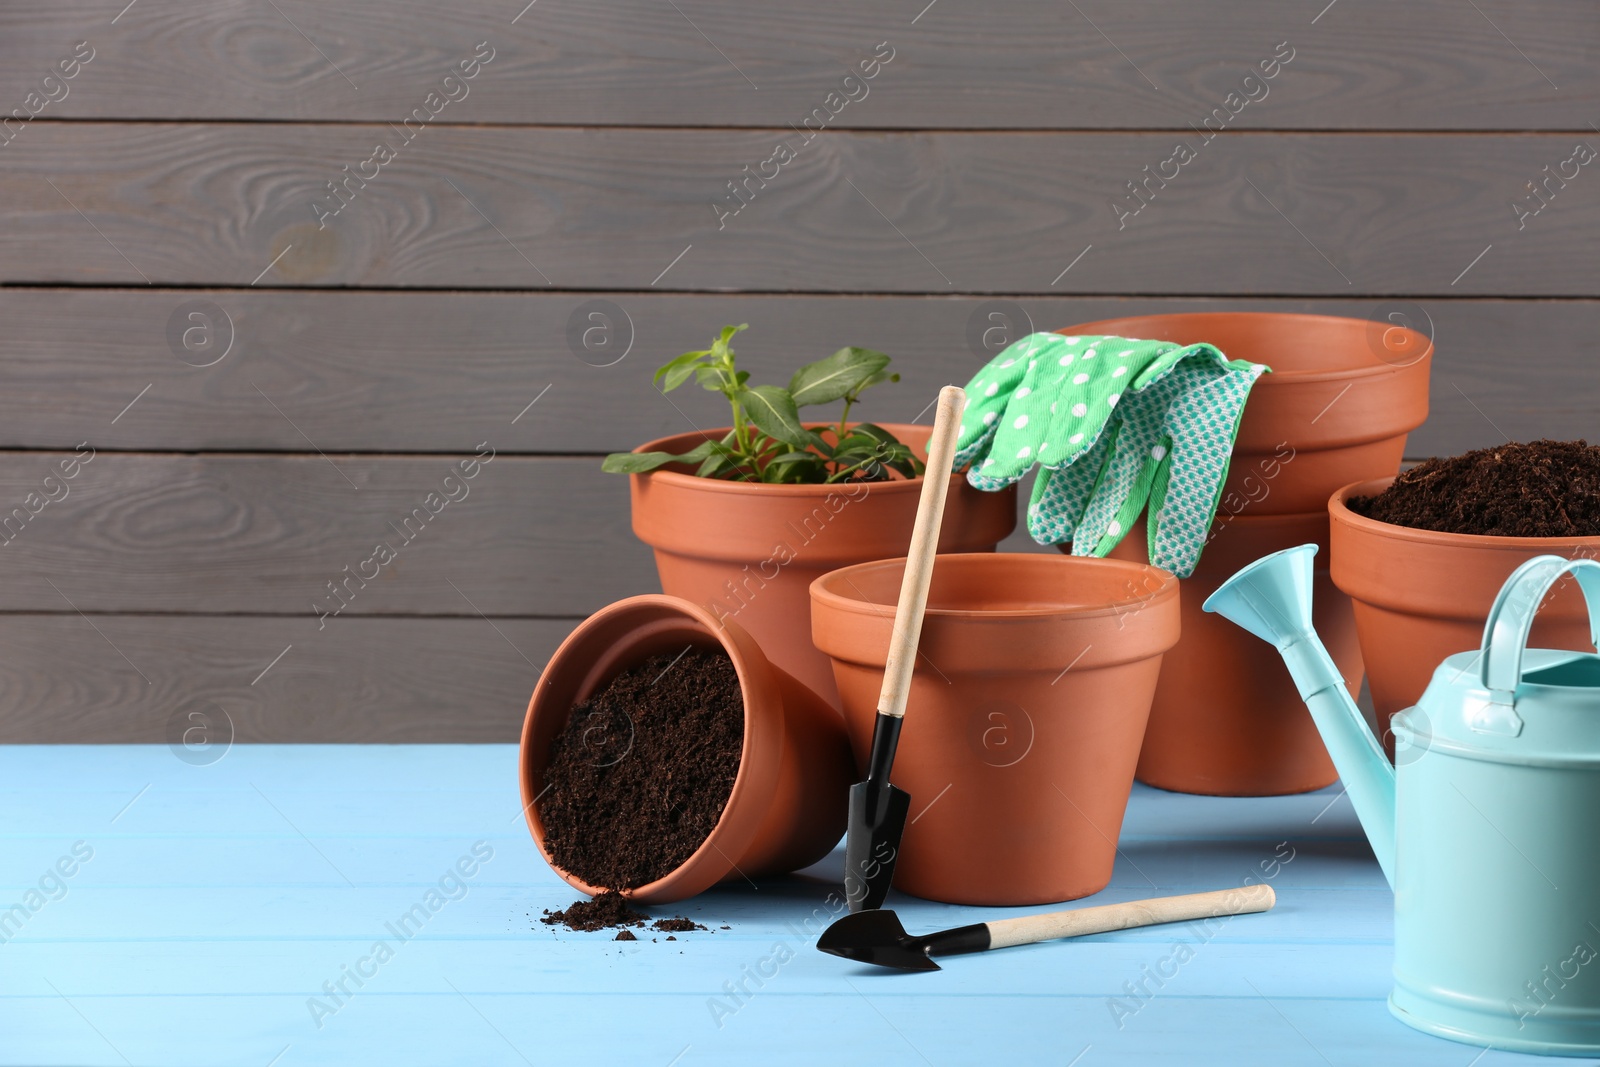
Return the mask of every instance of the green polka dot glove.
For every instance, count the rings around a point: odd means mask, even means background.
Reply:
[[[1226,474],[1240,417],[1254,381],[1269,367],[1230,359],[1212,345],[1037,332],[997,354],[966,386],[968,401],[954,462],[969,466],[968,481],[978,489],[996,491],[1017,482],[1036,465],[1040,467],[1028,508],[1028,532],[1041,544],[1072,542],[1073,555],[1104,556],[1116,546],[1147,504],[1149,562],[1185,578],[1193,571],[1203,549]]]

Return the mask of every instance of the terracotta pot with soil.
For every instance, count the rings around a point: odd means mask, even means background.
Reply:
[[[1480,647],[1488,611],[1508,575],[1525,560],[1546,553],[1571,558],[1600,556],[1600,448],[1581,442],[1539,442],[1474,451],[1453,459],[1429,461],[1398,476],[1345,486],[1331,498],[1331,580],[1354,601],[1354,615],[1373,703],[1387,748],[1394,754],[1388,723],[1393,714],[1415,704],[1444,656]],[[1529,647],[1591,649],[1585,603],[1574,583],[1567,581],[1535,617]]]
[[[1110,879],[1117,841],[1163,653],[1173,646],[1179,634],[1178,580],[1165,571],[1132,562],[1025,554],[951,554],[937,558],[894,773],[895,784],[911,793],[911,809],[895,871],[895,888],[927,899],[974,905],[1024,905],[1076,899],[1103,889]],[[813,639],[831,659],[857,759],[865,766],[905,560],[892,559],[848,567],[820,577],[811,587]]]
[[[1175,791],[1220,795],[1270,795],[1318,789],[1336,778],[1324,747],[1274,650],[1222,618],[1199,611],[1205,596],[1240,565],[1270,552],[1308,542],[1328,545],[1327,499],[1341,484],[1394,474],[1399,469],[1408,433],[1426,420],[1432,343],[1424,334],[1389,323],[1315,315],[1225,312],[1126,317],[1081,324],[1059,332],[1070,334],[1105,334],[1215,345],[1231,358],[1263,363],[1274,369],[1255,383],[1242,418],[1212,537],[1193,576],[1185,579],[1183,637],[1164,664],[1139,769],[1140,781]],[[1318,626],[1353,691],[1360,687],[1362,672],[1348,599],[1327,584],[1327,571],[1319,571]],[[1147,560],[1142,523],[1112,553],[1119,558]]]
[[[587,618],[561,645],[542,674],[528,707],[521,742],[519,777],[528,825],[544,857],[565,881],[591,896],[610,889],[646,905],[685,899],[727,879],[776,874],[805,867],[827,855],[844,832],[846,793],[856,774],[841,714],[766,657],[753,637],[734,621],[718,619],[701,606],[668,596],[644,595],[616,602]]]
[[[630,475],[633,531],[653,549],[663,592],[692,601],[719,618],[733,619],[758,641],[770,660],[831,702],[838,700],[827,658],[811,645],[809,586],[821,574],[847,565],[901,555],[908,545],[920,491],[921,478],[835,484],[763,484],[694,476],[690,467],[675,465],[647,473]],[[939,542],[940,552],[990,551],[1015,528],[1016,492],[984,493],[970,487],[962,475],[953,475]],[[709,436],[720,440],[726,428],[662,438],[639,446],[635,452],[685,453]],[[885,428],[924,457],[931,426],[883,424]]]

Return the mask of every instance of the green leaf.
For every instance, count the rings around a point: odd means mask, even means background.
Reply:
[[[863,348],[846,347],[826,358],[803,366],[796,371],[789,384],[789,390],[796,405],[805,406],[834,402],[857,392],[883,371],[891,360],[886,354]]]
[[[738,332],[748,328],[748,324],[741,324],[737,326],[724,326],[718,338],[713,342],[710,354],[721,360],[726,359],[732,355],[729,346],[732,337]]]
[[[697,369],[696,364],[710,354],[706,351],[684,353],[658,368],[653,379],[663,392],[669,392],[683,384]]]
[[[726,387],[726,372],[722,367],[715,365],[701,365],[694,370],[697,383],[709,391],[718,392],[724,391]]]
[[[602,462],[602,471],[610,473],[641,473],[657,469],[671,463],[698,463],[710,456],[721,447],[717,442],[706,440],[686,454],[674,454],[663,452],[626,452],[609,454]]]
[[[730,430],[718,444],[714,447],[696,472],[697,477],[715,477],[736,467],[737,454],[734,447],[736,440],[736,433]]]
[[[890,432],[875,424],[862,422],[853,425],[849,428],[848,435],[865,437],[872,442],[895,445],[901,444],[897,438]]]
[[[762,481],[770,483],[783,483],[800,484],[822,482],[826,474],[820,457],[808,451],[785,452],[771,458],[762,469]]]
[[[726,470],[733,469],[732,460],[726,455],[718,453],[707,457],[695,473],[699,477],[716,477]]]
[[[802,448],[813,445],[816,436],[801,425],[795,401],[788,391],[777,386],[763,385],[741,390],[733,397],[757,428],[776,440]]]
[[[819,457],[814,453],[802,451],[786,452],[768,460],[768,466],[818,461]]]

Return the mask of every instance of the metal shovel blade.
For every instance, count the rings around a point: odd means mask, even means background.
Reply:
[[[927,954],[921,942],[907,934],[894,911],[868,910],[844,916],[833,923],[819,938],[816,946],[822,951],[859,962],[907,970],[938,970],[942,969]]]
[[[844,883],[851,912],[881,908],[890,887],[910,804],[910,794],[885,781],[870,779],[852,786],[849,797]]]

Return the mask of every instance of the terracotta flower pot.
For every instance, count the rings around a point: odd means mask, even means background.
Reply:
[[[1388,323],[1308,314],[1210,312],[1116,318],[1081,324],[1059,332],[1066,334],[1104,334],[1217,345],[1228,357],[1266,364],[1274,369],[1255,382],[1240,425],[1222,498],[1247,502],[1250,515],[1322,512],[1331,493],[1350,482],[1397,473],[1408,433],[1426,421],[1432,342],[1424,334]],[[1263,472],[1281,467],[1275,477],[1263,478]]]
[[[643,903],[662,903],[688,898],[725,879],[780,873],[805,867],[825,856],[844,834],[848,788],[854,780],[854,766],[841,714],[767,659],[756,642],[737,622],[719,621],[701,606],[668,596],[644,595],[615,602],[589,617],[562,643],[544,670],[529,703],[521,740],[519,776],[527,823],[542,854],[559,876],[577,889],[592,895],[601,890],[557,866],[546,849],[538,805],[552,742],[566,724],[571,709],[629,667],[655,654],[680,651],[687,644],[724,649],[737,669],[744,706],[744,737],[738,774],[721,817],[704,843],[674,872],[624,894]]]
[[[811,645],[808,587],[820,574],[855,563],[903,555],[907,551],[920,490],[921,478],[849,485],[766,485],[694,477],[689,468],[676,466],[630,476],[633,530],[654,552],[663,592],[696,602],[720,618],[733,618],[758,641],[772,662],[836,705],[838,700],[827,659]],[[939,540],[940,552],[991,551],[1016,525],[1016,492],[987,493],[972,489],[961,475],[953,475]],[[650,441],[634,451],[686,452],[707,436],[697,432]],[[883,424],[924,458],[931,426]],[[718,440],[728,431],[724,428],[706,432]]]
[[[1354,696],[1359,692],[1363,670],[1352,605],[1330,582],[1326,515],[1314,513],[1307,515],[1219,515],[1210,540],[1192,576],[1181,580],[1182,638],[1165,656],[1137,769],[1138,780],[1170,791],[1227,796],[1275,795],[1309,791],[1329,785],[1338,777],[1316,728],[1276,650],[1220,616],[1202,611],[1203,601],[1240,568],[1275,550],[1316,542],[1314,618],[1319,633]],[[1148,558],[1142,520],[1111,556],[1140,562]]]
[[[1331,497],[1331,581],[1354,601],[1354,615],[1374,707],[1392,756],[1393,746],[1387,723],[1394,713],[1416,704],[1437,666],[1448,655],[1480,647],[1488,611],[1505,580],[1520,563],[1546,552],[1568,558],[1600,556],[1600,537],[1532,538],[1439,533],[1388,524],[1358,515],[1345,505],[1351,497],[1377,495],[1393,481],[1392,477],[1345,486]],[[1535,617],[1529,647],[1587,650],[1591,648],[1585,603],[1574,582],[1567,580]]]
[[[1179,638],[1178,581],[1166,572],[1138,563],[1029,554],[956,554],[938,557],[893,778],[912,798],[911,818],[905,830],[893,884],[904,892],[944,902],[983,905],[1022,905],[1076,899],[1106,886],[1162,656]],[[867,759],[904,558],[851,566],[825,575],[811,585],[813,639],[831,659],[858,763]]]
[[[1220,495],[1218,520],[1231,515],[1230,530],[1207,546],[1194,576],[1186,580],[1183,639],[1166,661],[1138,776],[1148,783],[1179,791],[1227,795],[1271,795],[1320,788],[1336,778],[1323,746],[1274,651],[1240,629],[1199,609],[1205,595],[1238,567],[1264,554],[1301,543],[1327,545],[1326,500],[1348,481],[1393,475],[1399,469],[1407,435],[1427,418],[1432,342],[1419,332],[1387,323],[1318,315],[1220,312],[1116,318],[1072,326],[1065,334],[1107,334],[1216,345],[1231,358],[1265,363],[1274,369],[1255,383],[1240,423],[1228,475]],[[1327,551],[1319,555],[1317,618],[1326,642],[1353,690],[1359,688],[1362,671],[1347,601],[1327,582]],[[1142,527],[1128,535],[1114,554],[1127,559],[1148,559]]]

